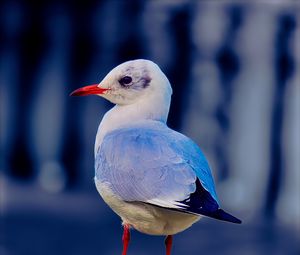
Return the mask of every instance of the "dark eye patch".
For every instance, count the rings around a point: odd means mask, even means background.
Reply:
[[[120,85],[126,87],[128,87],[129,83],[130,85],[132,81],[132,77],[128,76],[126,76],[122,77],[119,81]]]

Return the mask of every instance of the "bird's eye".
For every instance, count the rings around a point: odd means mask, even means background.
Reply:
[[[129,76],[126,76],[122,77],[119,81],[119,83],[123,86],[127,86],[132,82],[132,78]]]

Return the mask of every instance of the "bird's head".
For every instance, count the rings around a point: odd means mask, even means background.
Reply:
[[[109,72],[100,83],[80,88],[72,92],[71,96],[97,95],[105,98],[115,104],[120,105],[128,105],[143,99],[145,97],[149,97],[153,96],[155,101],[155,97],[165,97],[170,98],[172,91],[169,81],[157,65],[151,61],[142,59],[134,60],[125,62],[116,67]]]

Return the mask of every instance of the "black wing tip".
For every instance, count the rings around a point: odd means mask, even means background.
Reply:
[[[194,193],[190,194],[189,198],[182,201],[178,201],[178,202],[187,206],[186,208],[183,208],[180,210],[188,213],[199,214],[210,217],[216,219],[233,223],[237,224],[241,224],[243,222],[242,221],[219,208],[219,206],[217,202],[212,196],[202,185],[199,179],[197,178],[195,183],[196,185],[196,189]]]
[[[216,219],[229,222],[237,224],[241,224],[242,222],[241,220],[235,217],[221,209],[218,209],[218,210],[214,212],[209,215],[206,216],[212,217]]]

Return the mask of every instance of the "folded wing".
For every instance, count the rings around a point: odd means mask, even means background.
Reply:
[[[170,129],[165,124],[158,122],[150,121],[133,127],[118,129],[106,135],[96,155],[95,167],[96,171],[96,177],[99,181],[104,182],[109,185],[113,192],[125,201],[139,201],[170,209],[178,210],[189,213],[201,214],[213,217],[218,218],[217,214],[219,207],[212,176],[207,162],[203,154],[197,145],[187,137]]]

